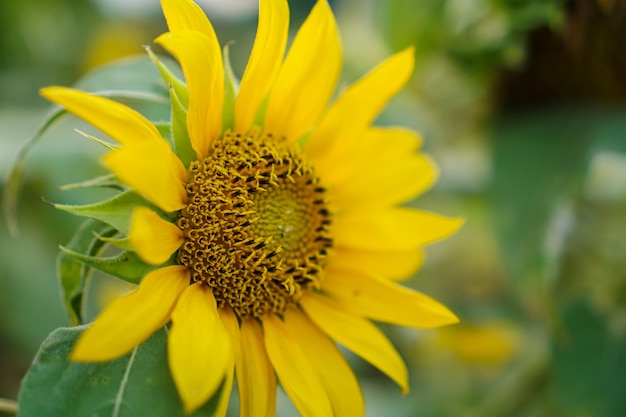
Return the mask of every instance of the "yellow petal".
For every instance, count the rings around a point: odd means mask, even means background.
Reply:
[[[270,94],[265,121],[265,132],[284,137],[291,141],[295,141],[315,123],[326,106],[333,92],[341,70],[341,49],[338,31],[332,12],[326,0],[318,1],[296,35]]]
[[[427,190],[436,181],[438,174],[437,168],[429,157],[422,154],[402,158],[385,165],[375,162],[365,170],[357,173],[340,184],[332,188],[333,204],[341,210],[360,209],[375,207],[389,206],[406,202]]]
[[[260,4],[259,23],[254,45],[240,85],[240,89],[236,101],[236,118],[235,131],[243,133],[247,132],[251,127],[258,109],[266,97],[278,73],[284,54],[288,34],[289,20],[289,8],[286,0],[262,0]]]
[[[235,359],[239,353],[240,339],[239,324],[237,318],[233,312],[229,307],[224,307],[217,310],[225,328],[229,335],[233,349]],[[226,417],[228,407],[234,380],[234,374],[235,370],[232,366],[228,371],[221,391],[219,401],[214,414],[215,417]]]
[[[254,318],[242,319],[241,326],[241,346],[240,353],[237,359],[236,366],[240,403],[240,417],[274,417],[276,405],[276,380],[275,373],[265,348],[263,332],[258,322]]]
[[[183,235],[181,230],[176,225],[164,220],[153,211],[145,207],[139,207],[134,210],[130,225],[129,240],[132,247],[142,260],[153,265],[158,265],[166,262],[170,257],[180,246],[183,242]]]
[[[332,415],[331,406],[325,389],[318,375],[309,362],[307,357],[292,334],[288,331],[280,319],[273,314],[268,314],[263,317],[263,327],[267,352],[283,388],[303,417],[322,416],[326,417]]]
[[[401,387],[404,393],[408,392],[408,373],[405,365],[401,357],[387,338],[379,329],[368,320],[346,311],[343,307],[324,296],[314,293],[310,293],[300,298],[300,304],[309,318],[325,333],[335,340],[385,373]]]
[[[306,152],[316,164],[326,154],[342,153],[346,149],[351,149],[359,145],[362,137],[358,134],[369,126],[392,97],[400,91],[408,81],[412,73],[414,64],[414,48],[408,48],[403,51],[392,56],[385,61],[372,71],[347,89],[332,106],[312,133],[306,144]]]
[[[155,41],[161,45],[177,59],[181,66],[188,86],[190,103],[187,114],[187,122],[190,140],[199,160],[203,160],[208,155],[211,144],[221,135],[224,92],[224,74],[222,54],[217,38],[211,38],[200,32],[184,30],[162,34]]]
[[[192,30],[201,32],[210,37],[217,39],[213,27],[201,8],[191,0],[161,0],[161,6],[169,28],[171,32],[182,30]]]
[[[446,307],[428,296],[371,274],[354,270],[329,269],[327,271],[327,277],[323,282],[322,289],[348,309],[360,315],[379,321],[392,323],[397,325],[424,328],[431,328],[459,322],[458,318]]]
[[[388,209],[344,213],[336,218],[333,226],[336,243],[338,247],[345,247],[358,249],[392,251],[413,249],[442,239],[454,233],[464,222],[460,219],[451,219],[432,213],[406,208],[392,208]]]
[[[172,324],[168,340],[168,359],[173,379],[183,403],[185,413],[191,413],[206,402],[216,391],[224,379],[228,371],[234,364],[234,357],[230,337],[223,324],[217,311],[216,301],[209,287],[201,283],[197,283],[189,286],[181,296],[177,305],[172,314]]]
[[[340,268],[357,269],[363,271],[368,271],[376,275],[382,276],[390,280],[399,281],[410,278],[420,267],[424,260],[424,254],[422,250],[418,249],[413,249],[398,251],[376,251],[346,248],[342,247],[336,249],[336,255],[329,258],[329,268]]]
[[[129,144],[116,149],[105,156],[103,160],[105,164],[118,178],[122,182],[132,188],[162,209],[167,212],[177,211],[185,207],[187,195],[184,187],[185,179],[180,177],[181,173],[180,167],[174,161],[180,163],[169,147],[165,142],[154,142],[152,143]]]
[[[240,328],[239,323],[237,317],[230,307],[227,306],[217,309],[224,327],[230,336],[232,342],[234,357],[236,358],[238,354],[239,350],[240,342]]]
[[[115,300],[98,316],[96,320],[79,338],[71,354],[71,360],[83,362],[96,362],[113,360],[125,354],[144,341],[169,320],[171,312],[180,295],[189,284],[189,272],[185,267],[176,265],[155,270],[147,274],[142,280],[138,288],[133,292]]]
[[[69,112],[86,121],[123,145],[130,143],[143,142],[164,141],[157,129],[153,124],[140,114],[131,108],[109,99],[69,88],[59,87],[48,87],[40,90],[41,95],[50,101],[62,106]]]
[[[287,329],[297,340],[300,347],[317,373],[325,388],[332,406],[334,417],[357,417],[365,414],[363,397],[359,383],[348,363],[334,343],[296,307],[285,312],[285,325]]]
[[[360,135],[361,139],[356,146],[346,148],[344,152],[331,154],[329,151],[317,156],[315,164],[316,170],[322,178],[325,186],[333,186],[347,182],[362,173],[375,168],[394,164],[398,159],[405,158],[415,153],[421,143],[421,137],[414,131],[400,127],[370,127],[365,130],[355,133]],[[306,152],[311,148],[307,146],[304,151],[310,159],[314,159]]]

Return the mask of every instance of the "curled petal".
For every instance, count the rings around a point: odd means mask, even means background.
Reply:
[[[172,212],[182,209],[186,204],[187,195],[184,187],[185,179],[181,177],[181,173],[180,162],[173,153],[170,147],[164,142],[128,144],[112,151],[103,158],[105,165],[117,176],[119,180],[132,188],[162,209],[167,212]]]
[[[161,6],[169,28],[171,32],[182,30],[191,30],[201,32],[210,38],[217,40],[213,27],[201,8],[197,4],[190,0],[161,0]]]
[[[129,240],[134,250],[142,260],[153,265],[158,265],[166,262],[175,251],[180,247],[183,242],[183,235],[181,230],[176,225],[164,220],[153,211],[145,207],[139,207],[134,210],[129,233]]]
[[[189,90],[189,108],[187,114],[187,124],[191,143],[199,160],[203,160],[208,155],[211,144],[221,136],[224,93],[224,71],[221,50],[216,38],[212,39],[201,32],[186,30],[182,30],[163,34],[155,40],[177,58],[182,67]]]

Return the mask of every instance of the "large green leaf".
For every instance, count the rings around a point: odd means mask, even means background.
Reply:
[[[150,57],[145,53],[134,56],[117,60],[97,68],[91,71],[79,79],[74,85],[76,88],[90,92],[107,91],[132,91],[161,97],[164,104],[167,104],[168,98],[167,86],[163,81],[159,71]],[[158,58],[163,66],[175,70],[179,75],[178,66],[174,61],[166,57],[159,56]]]
[[[83,317],[83,295],[86,282],[91,270],[88,266],[63,252],[60,252],[57,258],[57,275],[59,279],[62,292],[63,302],[71,324],[78,324],[82,323]],[[70,249],[82,253],[93,255],[97,254],[106,243],[98,238],[98,236],[110,237],[116,233],[116,230],[107,224],[90,219],[85,222],[77,232],[67,246]]]
[[[186,417],[167,365],[166,339],[167,333],[165,328],[158,331],[149,339],[124,357],[111,362],[99,363],[72,363],[68,361],[68,356],[77,338],[86,327],[63,328],[53,331],[43,343],[23,381],[18,397],[20,417],[138,417],[142,416],[159,417]],[[194,417],[212,416],[219,396],[217,394],[211,401],[190,416]]]

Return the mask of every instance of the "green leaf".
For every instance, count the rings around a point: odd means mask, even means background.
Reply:
[[[64,306],[66,310],[71,324],[78,324],[82,323],[83,317],[83,293],[87,278],[90,274],[91,270],[88,266],[62,252],[60,252],[57,258],[57,275],[60,281]],[[94,255],[98,253],[106,243],[96,236],[110,237],[116,234],[116,230],[107,224],[92,220],[88,220],[81,226],[67,246],[69,249],[83,253]]]
[[[133,56],[117,60],[94,69],[86,74],[77,81],[74,86],[79,89],[92,92],[111,90],[142,92],[148,94],[159,96],[163,99],[167,100],[167,88],[151,59],[143,53]],[[175,66],[174,61],[164,57],[163,59],[169,64]]]
[[[114,227],[119,231],[127,234],[129,230],[130,220],[134,209],[139,206],[143,206],[152,207],[149,202],[142,197],[132,191],[125,191],[106,201],[87,205],[72,205],[52,204],[56,208],[68,212],[75,215],[99,220],[108,224]]]
[[[170,94],[172,113],[171,118],[172,122],[171,124],[172,136],[175,152],[179,158],[183,163],[185,167],[189,166],[191,162],[197,159],[196,154],[191,145],[187,124],[187,111],[179,99],[175,90],[172,86],[170,89]]]
[[[115,256],[109,257],[100,257],[82,254],[67,248],[60,246],[60,250],[70,257],[75,259],[94,269],[96,269],[105,273],[133,284],[138,284],[143,276],[154,267],[145,263],[132,251],[124,251]],[[107,242],[106,238],[101,240]]]
[[[162,417],[202,417],[213,416],[219,396],[215,395],[207,404],[189,416],[185,415],[167,364],[166,340],[167,332],[164,328],[158,331],[149,339],[124,357],[111,362],[99,363],[70,363],[67,358],[77,338],[85,330],[85,326],[71,328],[63,328],[53,331],[43,343],[22,383],[18,398],[20,417],[135,417],[139,416]]]

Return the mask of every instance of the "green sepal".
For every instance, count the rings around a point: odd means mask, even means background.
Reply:
[[[24,378],[18,395],[19,413],[20,417],[82,417],[87,416],[132,417],[140,416],[161,417],[214,417],[222,389],[217,390],[211,399],[197,410],[190,414],[185,413],[168,366],[167,351],[167,330],[163,328],[159,329],[147,340],[122,357],[111,361],[98,363],[76,363],[68,361],[69,355],[77,340],[87,327],[57,328],[45,339]]]
[[[127,234],[129,230],[131,217],[135,208],[139,206],[146,206],[152,208],[152,205],[144,198],[132,191],[125,191],[108,200],[94,204],[84,205],[72,205],[52,204],[56,208],[68,212],[75,215],[99,220],[112,226],[121,232]]]
[[[268,106],[269,100],[269,94],[261,103],[255,115],[254,120],[254,124],[257,126],[262,126],[264,125],[264,121]]]
[[[83,295],[86,281],[92,271],[88,266],[63,252],[60,252],[57,258],[56,269],[62,292],[63,303],[68,315],[69,320],[72,325],[77,325],[83,323]],[[117,232],[114,228],[107,224],[90,219],[83,223],[66,247],[70,250],[88,254],[91,256],[96,255],[107,243],[98,237],[108,238],[115,235]]]
[[[170,123],[168,122],[153,122],[153,124],[157,129],[162,137],[166,139],[172,139],[172,128]]]
[[[237,94],[239,90],[239,81],[235,75],[232,68],[229,51],[229,45],[226,45],[223,50],[225,83],[223,110],[223,126],[222,130],[226,131],[234,129],[235,115],[235,103]]]
[[[119,146],[107,142],[92,135],[86,133],[78,129],[74,129],[74,131],[78,133],[82,136],[104,147],[110,151],[116,150],[115,149]]]
[[[68,256],[81,262],[91,268],[96,269],[107,274],[133,284],[138,284],[143,276],[155,267],[140,260],[136,253],[129,251],[124,251],[115,256],[109,257],[100,257],[83,254],[59,245],[60,250]]]
[[[129,241],[128,237],[121,238],[117,238],[101,236],[97,236],[98,238],[99,239],[107,243],[111,244],[120,249],[128,251],[132,251],[133,250],[132,246]]]
[[[62,191],[86,188],[111,188],[123,191],[125,190],[125,187],[119,182],[114,174],[108,174],[91,179],[76,183],[67,184],[60,187]]]
[[[172,123],[171,121],[172,140],[174,145],[175,153],[183,163],[185,167],[189,166],[191,162],[197,159],[196,154],[192,147],[187,125],[187,111],[181,102],[175,89],[170,85],[170,96],[172,113],[171,116]]]
[[[189,106],[189,99],[188,90],[186,84],[170,71],[162,62],[151,50],[149,47],[145,47],[146,51],[150,58],[157,68],[163,79],[166,85],[171,85],[184,108],[187,109]]]

